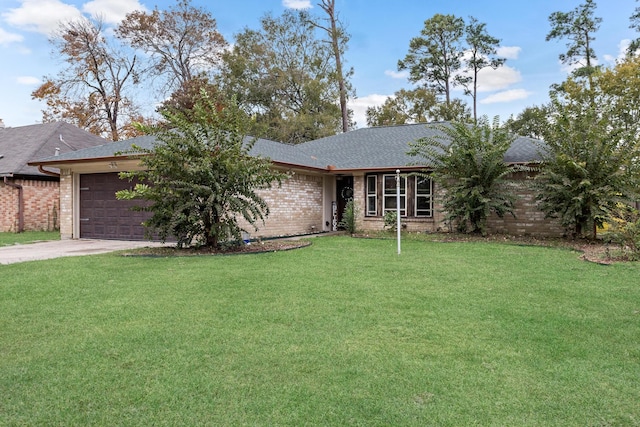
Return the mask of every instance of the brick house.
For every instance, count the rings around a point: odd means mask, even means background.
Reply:
[[[359,209],[358,228],[362,230],[378,230],[383,228],[384,213],[395,208],[395,170],[401,170],[401,193],[402,221],[409,231],[430,232],[449,229],[444,222],[438,195],[440,191],[432,181],[415,176],[412,172],[425,169],[426,165],[412,165],[417,159],[406,154],[411,142],[440,132],[432,123],[365,128],[297,145],[290,145],[262,139],[257,140],[251,153],[270,158],[274,167],[289,172],[291,176],[279,186],[262,193],[270,208],[270,215],[252,237],[272,237],[297,235],[334,230],[339,222],[346,203],[352,196]],[[143,239],[144,214],[128,209],[136,202],[115,200],[115,192],[132,184],[118,178],[118,171],[135,170],[141,166],[135,156],[123,155],[133,144],[149,149],[156,141],[151,137],[142,137],[49,157],[30,164],[60,169],[60,226],[62,238]],[[540,235],[559,235],[563,231],[558,225],[544,218],[544,214],[537,209],[532,192],[525,185],[526,176],[518,176],[513,179],[518,195],[516,210],[517,218],[490,218],[490,231],[495,233]],[[505,157],[507,163],[527,164],[540,160],[535,140],[521,137],[515,140]]]
[[[105,143],[104,139],[91,134],[72,125],[62,122],[32,125],[12,128],[5,126],[0,119],[0,232],[19,232],[27,230],[51,230],[59,228],[59,174],[55,171],[28,165],[28,161],[57,154],[61,154]]]

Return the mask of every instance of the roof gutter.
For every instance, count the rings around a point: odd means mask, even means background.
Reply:
[[[17,184],[9,181],[9,177],[5,176],[4,181],[5,185],[14,188],[18,190],[18,228],[17,232],[20,233],[24,231],[24,200],[23,189],[22,185]]]
[[[43,166],[44,165],[39,164],[38,167],[38,171],[44,174],[60,178],[60,174],[52,171],[45,170]]]

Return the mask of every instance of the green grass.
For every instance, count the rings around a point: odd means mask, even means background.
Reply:
[[[333,237],[313,239],[313,246],[298,250],[254,255],[165,258],[122,257],[115,254],[61,259],[0,266],[0,425],[238,425],[487,426],[640,426],[640,263],[607,266],[585,263],[571,250],[486,243],[446,243],[406,241],[398,257],[395,241]]]
[[[25,231],[27,232],[18,233],[0,232],[0,247],[10,245],[17,244],[30,243],[38,241],[55,240],[60,240],[60,231]]]

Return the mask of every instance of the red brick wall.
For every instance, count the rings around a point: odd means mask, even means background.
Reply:
[[[18,179],[11,182],[23,186],[23,193],[24,231],[51,230],[58,229],[60,224],[59,195],[59,183],[54,181],[26,180]],[[0,232],[18,232],[18,189],[8,186],[0,181]]]

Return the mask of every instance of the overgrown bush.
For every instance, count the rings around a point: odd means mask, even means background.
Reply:
[[[501,218],[508,214],[515,216],[514,211],[516,199],[509,186],[505,184],[506,178],[514,172],[531,170],[521,165],[507,164],[504,160],[505,154],[516,138],[500,125],[497,116],[491,124],[486,117],[482,117],[475,125],[456,123],[438,126],[439,133],[410,143],[411,148],[408,154],[422,159],[418,163],[432,165],[432,177],[445,191],[442,202],[443,210],[446,214],[445,220],[455,225],[457,232],[486,234],[488,226],[487,221],[490,215],[494,214]]]
[[[640,260],[640,212],[630,206],[619,203],[610,213],[608,230],[605,234],[605,239],[619,245],[623,254],[633,260]]]
[[[395,211],[387,211],[384,215],[383,219],[384,221],[384,229],[393,232],[397,231],[397,212]]]
[[[338,225],[343,228],[347,230],[351,234],[355,234],[357,231],[357,219],[359,211],[358,206],[355,204],[353,199],[350,199],[346,204],[342,217],[342,219]]]

